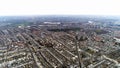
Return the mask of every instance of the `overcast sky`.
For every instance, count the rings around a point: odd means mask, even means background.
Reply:
[[[78,15],[78,14],[80,15],[82,14],[89,15],[87,14],[92,15],[120,15],[120,0],[0,0],[0,15],[48,15],[63,14]]]

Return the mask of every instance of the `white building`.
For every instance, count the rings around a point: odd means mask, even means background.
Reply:
[[[120,38],[114,37],[115,42],[120,43]]]
[[[44,24],[54,24],[52,25],[57,24],[62,24],[59,22],[44,22]]]

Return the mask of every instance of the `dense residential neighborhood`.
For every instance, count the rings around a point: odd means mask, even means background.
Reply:
[[[0,27],[0,68],[119,68],[120,66],[120,30],[119,25],[113,25],[109,22],[113,22],[112,23],[117,20],[115,20],[109,19],[111,20],[104,20],[104,18],[91,18],[93,19],[88,18],[89,16],[81,19],[81,17],[74,18],[72,17],[57,17],[51,16],[53,17],[43,17],[32,19],[26,17],[22,19],[23,18],[10,19],[3,22],[9,22],[12,24],[8,24]],[[18,22],[20,23],[17,23],[17,19],[19,19]],[[27,24],[23,23],[27,21]],[[14,22],[14,24],[11,23]]]

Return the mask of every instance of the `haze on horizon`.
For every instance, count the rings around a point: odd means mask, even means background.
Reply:
[[[119,9],[120,3],[119,5],[120,1],[118,0],[0,0],[0,16],[18,15],[57,15],[55,14],[60,15],[70,15],[68,14],[73,15],[120,15],[120,7]]]

